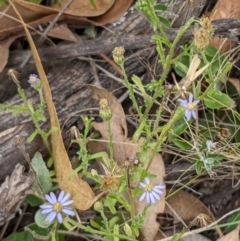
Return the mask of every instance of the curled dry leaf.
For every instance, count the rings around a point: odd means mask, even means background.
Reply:
[[[236,18],[240,16],[240,1],[232,0],[218,0],[213,10],[212,9],[211,17],[209,17],[213,20],[222,19],[232,18]],[[228,40],[229,39],[224,39],[217,37],[213,37],[210,42],[210,45],[218,49],[223,53],[225,53],[227,52],[236,46],[236,41]]]
[[[77,38],[74,34],[68,27],[66,23],[56,24],[49,32],[48,35],[49,36],[60,39],[65,40],[67,40],[73,42],[78,43],[78,39]]]
[[[92,85],[86,86],[91,89],[93,93],[93,98],[100,100],[104,98],[108,100],[109,106],[112,110],[111,127],[112,132],[113,136],[114,148],[114,159],[120,167],[125,160],[132,160],[136,159],[136,153],[139,152],[143,141],[141,139],[139,143],[134,144],[130,140],[126,138],[127,134],[127,130],[125,116],[124,112],[121,105],[116,98],[116,97],[106,90]],[[158,231],[159,225],[156,221],[157,214],[164,211],[165,201],[164,202],[165,193],[163,193],[160,200],[150,207],[145,219],[145,223],[141,229],[142,235],[149,241],[153,240]],[[161,155],[157,154],[154,158],[149,168],[149,172],[156,176],[153,181],[154,184],[164,184],[165,169],[163,161]],[[90,151],[94,153],[102,151],[108,152],[108,146],[106,142],[89,142]],[[94,123],[94,128],[100,132],[103,140],[109,140],[108,132],[106,123],[102,122],[103,123]],[[136,214],[142,213],[146,204],[145,202],[139,202],[139,196],[134,201],[136,210]],[[138,183],[131,183],[131,186],[137,187]],[[147,158],[151,157],[151,151],[148,151]],[[146,166],[148,165],[148,161],[146,161]]]
[[[240,80],[236,78],[228,78],[228,82],[229,82],[234,86],[237,91],[239,96],[240,96]]]
[[[233,231],[218,239],[216,240],[219,241],[239,241],[240,239],[240,223]]]
[[[197,198],[191,194],[185,191],[181,190],[177,191],[178,190],[168,190],[167,193],[166,201],[168,204],[165,208],[165,212],[169,214],[174,217],[175,220],[179,222],[178,216],[179,217],[185,222],[190,222],[194,220],[199,214],[202,214],[206,216],[204,217],[209,217],[207,221],[214,220],[214,218],[212,214],[206,206]]]
[[[9,54],[9,48],[12,43],[18,38],[22,35],[15,35],[11,37],[4,41],[0,41],[0,54],[1,52],[0,59],[0,74],[2,71],[5,67],[6,66]]]
[[[100,16],[92,18],[91,19],[91,20],[100,25],[103,25],[115,22],[116,21],[121,17],[124,15],[124,14],[129,8],[132,5],[133,1],[134,0],[115,0],[115,2],[111,8],[104,14]]]
[[[94,2],[97,8],[96,9],[94,8],[89,0],[73,0],[73,1],[64,13],[63,15],[68,15],[80,17],[85,17],[98,16],[105,13],[107,10],[111,8],[114,2],[114,0],[94,0]],[[62,0],[61,3],[61,7],[57,4],[54,5],[50,7],[47,7],[42,5],[36,4],[21,0],[15,0],[16,4],[23,7],[36,13],[46,14],[50,14],[57,13],[61,10],[62,6],[67,3],[67,0]]]
[[[111,124],[112,136],[114,142],[113,147],[114,151],[115,159],[116,160],[118,165],[124,164],[123,163],[125,159],[126,161],[125,149],[124,151],[125,142],[127,138],[127,128],[124,111],[123,110],[121,105],[118,101],[117,98],[105,89],[92,85],[86,85],[86,87],[92,90],[92,98],[96,99],[99,101],[102,99],[106,99],[112,112]],[[102,137],[102,139],[107,140],[109,140],[108,131],[108,127],[106,122],[98,123],[94,122],[96,123],[93,123],[93,127],[101,133]]]

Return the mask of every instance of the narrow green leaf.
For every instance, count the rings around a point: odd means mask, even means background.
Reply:
[[[132,76],[132,80],[137,87],[143,95],[144,97],[146,94],[145,89],[143,85],[142,84],[141,80],[138,76],[134,75]]]
[[[97,9],[96,5],[94,0],[89,0],[92,6],[96,9]]]
[[[172,141],[174,145],[181,149],[182,150],[186,151],[191,149],[192,147],[190,144],[183,140],[175,139],[172,140]]]
[[[42,158],[41,154],[38,152],[36,152],[33,158],[31,163],[34,170],[36,174],[42,189],[44,193],[48,193],[52,188],[52,183],[49,172],[43,159]],[[33,187],[37,192],[41,193],[38,186],[36,182],[35,182],[33,186]]]
[[[161,4],[158,4],[154,6],[155,11],[163,11],[167,10],[167,7],[165,5]]]
[[[202,170],[203,166],[203,162],[199,160],[199,161],[196,162],[196,170],[197,174],[200,174]]]
[[[225,107],[228,107],[233,108],[235,104],[235,102],[227,95],[219,91],[213,91],[209,93],[203,99],[205,106],[211,109],[217,109]]]
[[[30,135],[27,139],[27,143],[28,143],[32,142],[34,138],[35,138],[38,133],[38,130],[35,130],[34,132],[30,134]]]
[[[169,21],[165,18],[158,16],[159,21],[167,28],[169,28],[171,25]]]

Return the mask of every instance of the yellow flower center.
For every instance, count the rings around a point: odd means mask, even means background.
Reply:
[[[29,80],[32,84],[36,82],[37,82],[37,78],[35,76],[31,76],[30,75]]]
[[[197,106],[193,103],[188,103],[188,109],[190,110],[192,110]]]
[[[53,206],[53,210],[57,212],[61,212],[62,207],[60,203],[56,202]]]
[[[153,185],[150,181],[150,183],[145,184],[144,188],[145,192],[151,192],[153,187]]]

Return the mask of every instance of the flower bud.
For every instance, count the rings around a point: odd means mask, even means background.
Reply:
[[[108,121],[110,120],[112,116],[112,112],[108,104],[108,103],[107,99],[101,99],[99,103],[100,107],[100,109],[99,114],[104,121]]]
[[[124,53],[125,51],[123,47],[115,47],[113,51],[112,52],[114,61],[119,65],[123,64],[124,62]]]
[[[130,226],[126,223],[125,223],[123,228],[125,232],[128,236],[132,236],[132,230]]]
[[[98,212],[102,211],[103,210],[103,206],[102,202],[98,201],[97,200],[94,204],[94,210]]]

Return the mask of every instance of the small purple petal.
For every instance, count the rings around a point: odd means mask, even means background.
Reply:
[[[63,206],[67,206],[73,203],[75,201],[72,200],[68,200],[70,201],[67,201],[61,204]]]
[[[147,184],[149,184],[150,183],[150,179],[147,177],[144,178],[144,183]]]
[[[68,192],[63,198],[61,201],[61,204],[65,202],[67,200],[69,200],[67,199],[71,196],[70,195]]]
[[[150,201],[150,193],[148,192],[146,192],[146,201],[149,205]]]
[[[151,192],[149,196],[150,196],[151,203],[154,204],[155,203],[155,199],[152,193]]]
[[[46,200],[50,203],[53,204],[55,203],[51,198],[49,195],[45,195]]]
[[[50,223],[54,220],[57,214],[58,213],[54,211],[52,212],[47,216],[45,220]]]
[[[144,188],[145,187],[145,183],[140,182],[139,185],[140,188]]]
[[[160,200],[160,198],[158,194],[153,190],[151,191],[153,192],[151,192],[155,199]]]
[[[159,194],[162,194],[163,192],[163,191],[154,187],[153,186],[153,191]]]
[[[50,196],[53,202],[56,203],[57,202],[56,195],[52,192],[50,192]]]
[[[42,204],[44,205],[40,205],[41,210],[42,209],[46,209],[53,208],[53,205],[47,204]]]
[[[57,219],[60,224],[61,224],[63,220],[62,217],[61,213],[58,213],[57,215]]]
[[[157,184],[159,185],[155,185],[153,189],[156,189],[154,188],[159,189],[165,189],[165,185],[161,184]]]
[[[180,105],[186,108],[188,104],[187,100],[179,99],[178,98],[178,103],[179,101]]]
[[[192,110],[191,112],[192,116],[196,121],[197,117],[196,111]]]
[[[192,103],[193,99],[193,94],[191,92],[189,95],[189,101],[187,102]]]
[[[185,111],[185,117],[188,122],[191,118],[191,111],[187,109]]]
[[[143,192],[139,199],[140,202],[144,200],[146,196],[146,192]]]
[[[70,216],[75,216],[75,214],[72,210],[67,208],[63,208],[62,211],[64,213]]]
[[[60,204],[64,196],[65,192],[63,191],[61,191],[58,197],[58,201]]]
[[[50,209],[45,209],[41,211],[42,214],[46,214],[51,212],[54,211],[52,208]]]
[[[194,104],[197,105],[199,104],[200,100],[197,100],[193,101]]]

